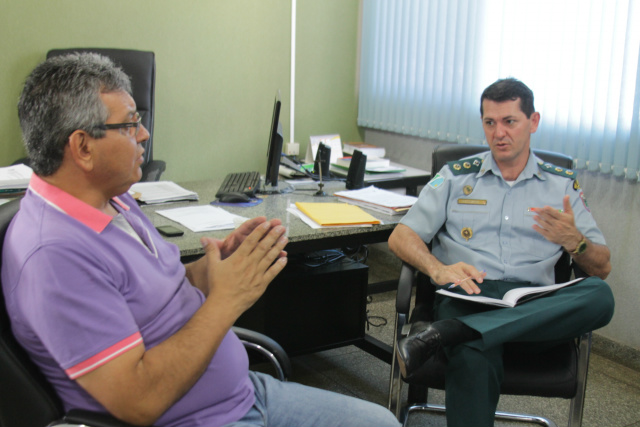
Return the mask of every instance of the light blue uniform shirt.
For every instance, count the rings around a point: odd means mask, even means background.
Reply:
[[[559,174],[546,171],[542,161],[532,153],[525,168],[512,187],[505,181],[490,152],[470,158],[470,162],[459,161],[461,171],[473,171],[455,175],[448,164],[424,187],[417,202],[400,222],[411,228],[426,242],[432,241],[432,254],[446,265],[464,262],[487,272],[486,279],[497,280],[531,282],[537,285],[554,284],[554,267],[562,252],[562,246],[550,242],[533,229],[535,213],[529,210],[533,207],[541,208],[546,205],[559,209],[563,209],[563,196],[569,194],[577,229],[591,241],[598,244],[605,244],[605,240],[586,205],[583,194],[576,180],[566,176],[563,169],[558,168]]]

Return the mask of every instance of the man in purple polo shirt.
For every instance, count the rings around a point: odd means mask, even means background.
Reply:
[[[2,284],[14,334],[55,388],[67,409],[78,408],[107,412],[131,424],[187,427],[234,425],[357,426],[361,425],[398,426],[396,419],[385,409],[372,403],[292,383],[282,383],[269,376],[248,371],[247,352],[230,328],[238,317],[257,300],[286,263],[284,228],[279,221],[256,218],[245,223],[222,241],[203,237],[206,256],[191,264],[181,265],[178,247],[163,240],[126,191],[141,178],[142,148],[149,135],[140,121],[127,76],[108,59],[91,53],[52,58],[39,65],[28,77],[18,105],[21,126],[34,175],[6,236],[3,253]]]

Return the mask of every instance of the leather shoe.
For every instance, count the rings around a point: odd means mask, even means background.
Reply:
[[[412,373],[423,365],[427,360],[433,356],[441,345],[441,336],[439,331],[430,326],[427,329],[415,334],[402,339],[398,343],[396,352],[401,373],[404,378],[409,377]]]

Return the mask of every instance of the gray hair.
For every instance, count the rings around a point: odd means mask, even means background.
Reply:
[[[68,55],[52,57],[37,66],[27,78],[18,103],[18,113],[23,135],[23,139],[32,168],[37,175],[48,176],[56,172],[61,167],[65,147],[71,134],[80,129],[85,131],[94,138],[103,138],[106,131],[95,128],[107,120],[109,113],[99,94],[123,91],[131,94],[130,78],[107,57],[92,53],[74,53]]]

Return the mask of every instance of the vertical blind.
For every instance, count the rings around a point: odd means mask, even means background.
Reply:
[[[485,87],[500,78],[515,77],[529,86],[534,92],[536,109],[541,115],[541,124],[532,140],[533,147],[566,153],[576,159],[576,167],[640,180],[640,0],[539,0],[534,2],[519,0],[363,0],[363,12],[358,125],[366,127],[426,138],[468,144],[484,143],[479,107],[480,96]]]

